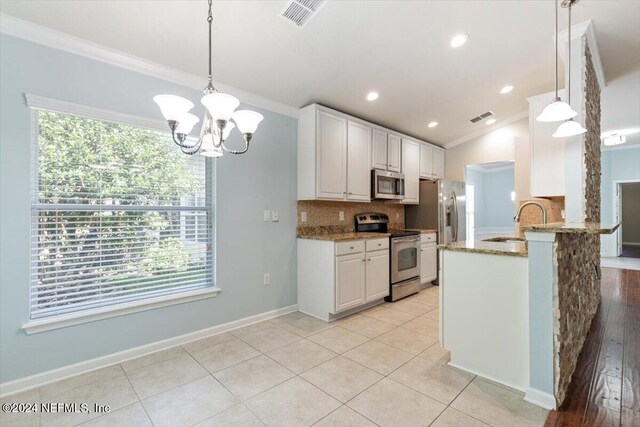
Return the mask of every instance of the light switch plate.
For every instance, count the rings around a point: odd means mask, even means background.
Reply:
[[[266,222],[270,222],[271,220],[271,211],[269,210],[264,210],[264,221]]]
[[[277,210],[273,210],[271,213],[271,221],[274,222],[278,222],[279,220],[279,214]]]
[[[344,211],[340,211],[339,214],[339,219],[340,221],[344,221],[345,220]]]
[[[301,212],[301,222],[306,223],[307,221],[307,213],[305,212]]]
[[[263,278],[263,282],[265,286],[270,285],[270,275],[269,273],[265,273]]]

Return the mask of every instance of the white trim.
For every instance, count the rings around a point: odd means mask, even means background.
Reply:
[[[105,319],[159,308],[204,299],[215,297],[221,292],[220,288],[213,287],[185,292],[178,292],[174,294],[142,299],[125,303],[117,304],[46,318],[35,320],[31,320],[23,324],[21,328],[29,335],[42,332]]]
[[[640,143],[636,143],[634,144],[623,144],[612,146],[608,146],[602,145],[601,147],[601,151],[612,151],[621,150],[632,149],[636,149],[640,148]]]
[[[527,241],[547,242],[551,242],[551,243],[555,242],[555,238],[556,232],[549,232],[525,231],[525,236]]]
[[[4,397],[67,378],[73,376],[116,364],[154,352],[172,347],[228,331],[293,312],[297,311],[297,304],[281,308],[229,322],[171,338],[103,356],[41,373],[0,384],[0,397]]]
[[[535,389],[528,387],[525,390],[525,395],[523,399],[528,402],[535,405],[546,409],[553,410],[557,409],[557,403],[555,397],[551,394]]]
[[[447,143],[443,146],[446,150],[469,141],[478,137],[494,131],[500,128],[525,118],[528,117],[529,112],[530,111],[526,110],[519,113],[504,120],[498,122],[488,127],[486,125],[484,129],[471,133]]]
[[[519,387],[512,384],[503,382],[496,379],[490,376],[487,376],[474,370],[462,367],[450,361],[446,363],[447,365],[459,370],[475,375],[483,379],[491,382],[500,387],[507,388],[519,391],[524,393],[526,391],[521,387]]]
[[[164,132],[168,132],[168,126],[165,120],[158,120],[99,108],[40,96],[27,93],[25,95],[26,105],[33,109],[54,111],[59,113],[76,115],[89,118],[136,126],[151,129],[156,129]]]
[[[147,60],[92,42],[55,30],[10,16],[0,12],[0,32],[4,34],[64,51],[139,73],[180,85],[200,90],[206,85],[206,76],[193,74]],[[218,82],[214,82],[215,87],[222,92],[228,93],[237,97],[244,103],[295,118],[298,118],[298,109],[294,107]]]
[[[586,37],[587,42],[591,55],[595,73],[601,90],[606,87],[606,80],[596,40],[594,26],[591,20],[588,20],[578,24],[572,25],[571,30],[572,41],[573,40]],[[558,33],[558,40],[562,47],[560,50],[563,61],[566,62],[566,48],[568,37],[568,28]]]
[[[621,256],[622,244],[618,241],[622,239],[622,214],[621,210],[622,202],[622,190],[621,185],[631,183],[640,183],[640,179],[636,178],[631,179],[626,179],[612,180],[612,206],[611,204],[613,222],[617,222],[620,224],[614,232],[609,236],[611,236],[609,244],[613,244],[613,256]],[[608,255],[612,254],[610,250],[607,254]],[[617,190],[620,185],[620,191]]]

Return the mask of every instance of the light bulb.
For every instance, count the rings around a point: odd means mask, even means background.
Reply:
[[[156,95],[153,99],[159,106],[164,117],[168,121],[177,121],[195,106],[192,102],[184,98],[173,95]]]
[[[469,37],[468,35],[464,34],[461,34],[454,36],[451,40],[450,44],[452,48],[457,48],[463,45],[468,41]]]
[[[559,98],[555,98],[552,103],[546,106],[540,115],[536,119],[537,121],[544,122],[556,122],[570,119],[576,116],[577,114],[571,107],[570,105],[564,102]]]
[[[437,126],[439,123],[437,121],[433,121],[428,124],[429,129],[430,128],[433,128]]]
[[[582,134],[588,131],[584,128],[577,122],[572,119],[569,119],[560,125],[552,136],[556,138],[560,138],[573,136]]]
[[[216,92],[214,93],[208,94],[202,97],[201,102],[208,110],[214,122],[220,120],[228,121],[231,117],[234,111],[240,103],[238,99],[230,95]]]
[[[241,110],[234,112],[232,117],[240,132],[244,134],[254,134],[259,124],[263,119],[262,115],[256,112],[248,110]]]

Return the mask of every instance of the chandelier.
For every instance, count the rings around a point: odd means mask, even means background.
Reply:
[[[240,102],[237,98],[217,91],[212,82],[212,0],[208,0],[209,51],[208,74],[208,83],[203,91],[204,95],[200,100],[205,108],[203,123],[198,140],[191,145],[186,139],[200,118],[189,112],[195,105],[187,99],[174,95],[163,94],[155,96],[153,100],[157,103],[170,128],[173,140],[181,149],[183,153],[191,155],[198,154],[209,157],[220,157],[226,152],[232,154],[242,154],[248,151],[250,142],[259,124],[263,120],[263,116],[256,112],[248,110],[236,110]],[[237,128],[244,137],[244,148],[240,150],[234,150],[227,147],[225,142],[233,128]]]

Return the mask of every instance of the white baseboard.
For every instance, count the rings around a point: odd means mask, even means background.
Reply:
[[[485,375],[474,370],[464,367],[460,366],[453,362],[449,361],[447,365],[468,373],[475,375],[481,378],[492,382],[498,385],[522,392],[524,393],[526,391],[521,387],[513,384],[498,380],[490,376]]]
[[[555,397],[551,394],[535,389],[528,387],[525,392],[524,400],[528,402],[546,409],[552,410],[556,409],[557,405]]]
[[[113,365],[151,353],[228,331],[293,312],[297,311],[297,305],[285,307],[196,331],[167,339],[77,363],[30,376],[6,382],[0,384],[0,394],[1,398],[80,374]]]

